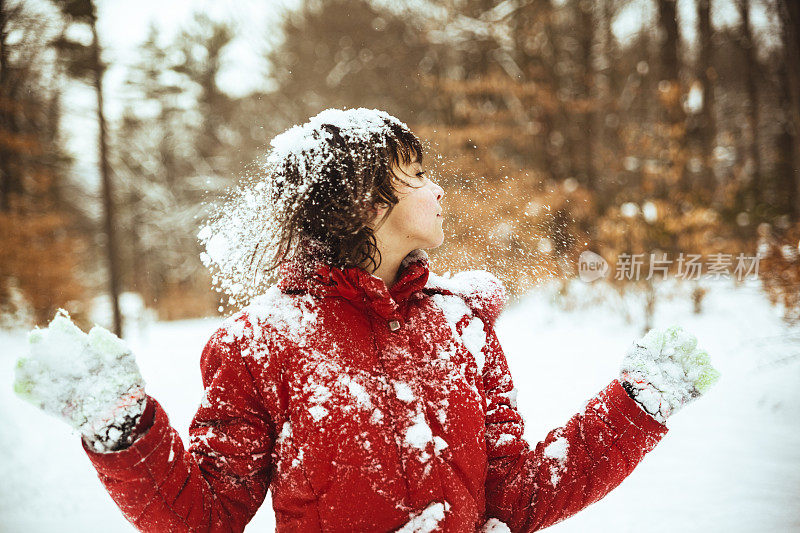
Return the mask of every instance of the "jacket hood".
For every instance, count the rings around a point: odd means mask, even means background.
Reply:
[[[280,266],[278,288],[284,293],[306,293],[320,297],[328,296],[344,298],[358,308],[371,311],[385,319],[397,318],[399,305],[412,295],[422,290],[428,281],[429,273],[428,255],[423,249],[416,249],[409,253],[401,263],[397,276],[397,280],[389,289],[382,279],[357,266],[338,268],[321,262],[313,264],[311,268],[301,268],[295,263],[288,262]]]
[[[300,268],[295,262],[281,265],[278,286],[281,291],[287,293],[307,293],[317,297],[331,296],[344,298],[363,311],[370,310],[386,320],[399,318],[399,306],[410,297],[423,291],[428,294],[458,295],[484,321],[493,324],[501,313],[507,300],[507,294],[503,283],[495,276],[485,270],[475,270],[460,272],[452,276],[439,276],[429,271],[429,259],[425,250],[417,249],[409,253],[401,263],[396,283],[389,289],[382,279],[369,273],[363,268],[354,266],[339,268],[317,262],[309,268]]]

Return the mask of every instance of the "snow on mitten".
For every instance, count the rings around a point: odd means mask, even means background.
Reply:
[[[80,330],[63,310],[59,311],[46,329],[33,329],[28,336],[29,352],[27,357],[21,357],[17,362],[14,389],[17,395],[48,413],[62,419],[78,430],[95,451],[104,452],[126,447],[134,439],[133,430],[145,408],[144,383],[133,355],[125,342],[104,328],[96,326],[87,334]]]
[[[638,403],[642,408],[663,424],[669,416],[690,402],[704,394],[720,377],[720,373],[711,365],[708,354],[703,350],[697,348],[697,338],[676,325],[665,329],[652,329],[643,337],[633,343],[623,360],[620,370],[620,380],[627,391]]]

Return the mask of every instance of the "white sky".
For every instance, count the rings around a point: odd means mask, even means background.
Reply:
[[[110,122],[121,115],[125,102],[123,87],[127,67],[137,62],[136,49],[146,39],[151,23],[160,29],[159,38],[168,43],[184,25],[191,21],[194,13],[203,12],[214,20],[231,21],[239,33],[225,51],[224,66],[218,81],[221,88],[232,95],[243,95],[264,84],[265,64],[260,59],[279,34],[276,25],[282,13],[299,4],[299,0],[145,0],[98,0],[98,30],[104,51],[103,57],[110,67],[104,79],[105,111]],[[64,122],[67,148],[75,157],[74,177],[89,190],[96,190],[99,180],[96,163],[97,153],[97,132],[94,94],[84,87],[75,87],[67,92],[64,99],[66,115]]]
[[[136,62],[136,48],[147,36],[151,24],[156,25],[165,44],[187,23],[192,19],[194,13],[202,12],[214,20],[230,21],[238,32],[234,40],[226,49],[223,70],[218,81],[222,89],[233,95],[240,96],[264,85],[265,65],[261,59],[270,46],[275,43],[279,34],[277,25],[282,14],[299,4],[299,0],[138,0],[134,2],[119,0],[100,0],[99,5],[99,29],[105,51],[104,58],[114,67],[109,71],[106,82],[110,97],[108,112],[114,117],[118,112],[113,97],[117,86],[123,82],[125,66]]]

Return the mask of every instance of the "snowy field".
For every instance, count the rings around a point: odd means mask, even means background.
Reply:
[[[800,532],[800,328],[786,328],[754,284],[736,289],[726,282],[711,288],[702,315],[691,315],[691,303],[686,296],[659,303],[655,325],[681,324],[696,335],[723,376],[709,394],[668,419],[669,434],[616,491],[577,515],[547,530],[554,532]],[[63,425],[13,396],[12,385],[14,359],[24,348],[25,332],[0,332],[0,455],[0,532],[115,532],[132,530],[100,485],[76,437]],[[552,292],[544,287],[506,310],[497,326],[519,393],[519,405],[526,422],[526,436],[531,443],[542,439],[548,430],[564,423],[588,399],[614,378],[627,345],[641,333],[641,321],[625,322],[619,304],[607,304],[568,311],[552,304]],[[202,394],[198,362],[201,349],[221,320],[207,319],[153,324],[134,331],[128,338],[137,355],[150,394],[158,398],[185,439],[189,422]],[[270,497],[247,531],[274,531]],[[591,293],[599,291],[590,284],[582,289]]]

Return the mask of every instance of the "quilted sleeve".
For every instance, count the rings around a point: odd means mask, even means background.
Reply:
[[[127,519],[140,531],[200,531],[219,532],[242,531],[264,500],[270,479],[272,445],[275,433],[270,414],[240,351],[240,343],[224,327],[211,337],[203,351],[201,360],[205,395],[190,427],[191,446],[186,450],[178,434],[170,425],[167,415],[154,399],[147,398],[156,408],[152,427],[128,448],[117,452],[96,453],[83,445],[102,482]],[[267,367],[275,363],[268,354],[263,354]]]
[[[523,437],[524,424],[515,403],[516,392],[503,351],[492,328],[488,326],[483,381],[487,397],[486,442],[488,457],[488,473],[485,487],[487,518],[498,518],[507,524],[512,531],[537,531],[561,521],[602,498],[625,479],[648,452],[652,450],[667,432],[667,428],[641,409],[623,388],[618,380],[614,380],[594,397],[563,426],[550,431],[544,440],[531,447]]]

